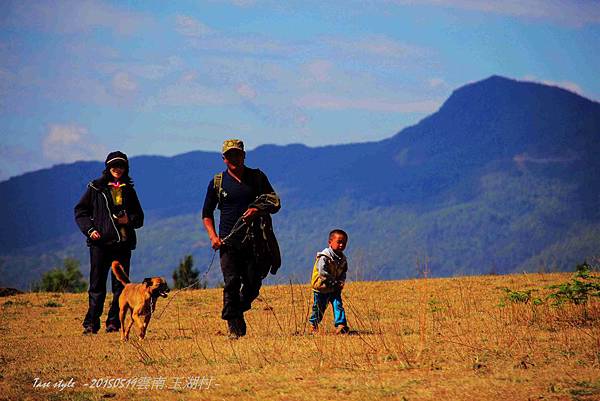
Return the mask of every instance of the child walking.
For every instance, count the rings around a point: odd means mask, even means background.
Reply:
[[[318,330],[318,326],[322,319],[328,303],[332,304],[336,334],[347,334],[349,330],[343,305],[341,296],[341,292],[344,286],[348,267],[346,258],[342,251],[346,248],[348,237],[347,233],[340,229],[334,229],[329,234],[328,247],[317,254],[313,269],[311,283],[313,291],[314,300],[312,310],[312,314],[309,320],[311,325],[310,332],[315,334]]]

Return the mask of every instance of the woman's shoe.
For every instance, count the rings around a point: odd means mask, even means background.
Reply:
[[[91,328],[93,327],[85,327],[82,333],[84,335],[96,334],[99,331],[96,329]]]

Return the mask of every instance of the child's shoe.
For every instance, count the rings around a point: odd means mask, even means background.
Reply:
[[[348,326],[344,324],[341,324],[337,326],[336,330],[336,334],[348,334],[349,332],[350,331]]]

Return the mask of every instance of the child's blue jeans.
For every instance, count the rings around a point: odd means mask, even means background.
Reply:
[[[328,303],[332,304],[334,316],[334,323],[336,327],[340,325],[345,325],[347,324],[345,312],[341,297],[341,290],[337,290],[330,293],[320,293],[313,290],[314,299],[311,316],[309,320],[312,326],[316,326],[321,322]]]

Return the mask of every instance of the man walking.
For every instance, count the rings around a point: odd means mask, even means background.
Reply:
[[[273,233],[270,215],[280,210],[280,201],[263,171],[245,166],[245,154],[243,141],[236,139],[224,140],[221,154],[227,170],[216,175],[208,186],[202,213],[203,223],[210,239],[212,248],[220,250],[220,260],[224,281],[222,319],[227,320],[230,339],[246,335],[246,325],[243,314],[251,308],[252,301],[258,296],[262,280],[271,271],[274,275],[281,263],[279,249]],[[215,231],[214,211],[217,206],[220,210],[219,235]]]

